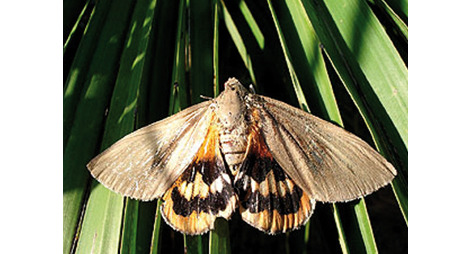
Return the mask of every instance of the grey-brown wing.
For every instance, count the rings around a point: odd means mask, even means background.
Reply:
[[[266,97],[258,96],[260,103],[259,108],[263,134],[268,147],[277,161],[287,174],[313,198],[318,201],[331,202],[352,200],[370,193],[391,182],[396,174],[394,167],[376,151],[360,138],[337,126],[282,102]]]
[[[192,161],[202,144],[207,133],[213,113],[209,108],[211,101],[207,101],[195,105],[167,118],[149,125],[129,134],[118,141],[88,163],[87,167],[93,176],[106,187],[125,196],[143,200],[151,200],[161,197],[164,193]]]

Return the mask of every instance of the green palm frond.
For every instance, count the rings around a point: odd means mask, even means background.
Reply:
[[[173,1],[147,0],[131,1],[90,0],[64,2],[64,106],[63,253],[86,253],[253,253],[259,252],[286,253],[305,253],[315,251],[322,253],[404,253],[407,249],[407,189],[408,131],[407,46],[408,42],[407,1],[357,0],[273,0],[259,1],[187,0]],[[318,204],[312,217],[305,227],[287,234],[269,236],[250,227],[235,214],[230,222],[218,218],[215,230],[203,236],[184,236],[162,223],[157,201],[141,202],[125,198],[110,191],[92,179],[85,166],[90,159],[128,133],[203,100],[199,95],[216,96],[221,90],[221,84],[230,77],[236,77],[245,85],[253,84],[258,93],[282,100],[344,127],[375,146],[397,169],[399,174],[392,184],[364,198],[349,203]]]

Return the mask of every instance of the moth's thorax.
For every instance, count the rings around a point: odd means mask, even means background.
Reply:
[[[220,142],[222,152],[229,167],[233,175],[237,173],[239,166],[242,162],[246,151],[249,125],[246,119],[248,112],[247,106],[245,101],[248,91],[235,79],[229,79],[225,84],[225,89],[215,101],[216,104],[215,111],[219,128]]]
[[[215,100],[216,108],[215,112],[218,119],[218,122],[222,127],[230,130],[238,126],[243,119],[247,109],[245,98],[248,92],[236,79],[229,79],[225,84],[225,88],[223,92]]]

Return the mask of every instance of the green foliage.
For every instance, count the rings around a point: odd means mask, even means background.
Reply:
[[[165,1],[161,0],[123,1],[64,1],[64,112],[63,253],[252,253],[259,252],[282,253],[305,253],[315,251],[322,253],[404,253],[407,247],[407,164],[408,151],[407,112],[407,1],[357,0],[281,0],[251,1],[193,0]],[[215,230],[203,236],[184,236],[162,223],[158,202],[141,202],[124,198],[110,191],[92,179],[85,166],[89,160],[123,136],[140,127],[165,117],[201,100],[200,95],[215,96],[224,88],[220,85],[230,77],[236,77],[245,85],[254,84],[258,93],[282,100],[344,127],[374,145],[397,169],[399,174],[392,184],[367,197],[347,203],[318,204],[307,226],[291,233],[273,236],[266,235],[250,227],[236,213],[229,222],[218,218]]]

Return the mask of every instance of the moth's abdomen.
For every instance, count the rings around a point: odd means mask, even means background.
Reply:
[[[245,156],[247,144],[246,136],[244,133],[240,133],[237,131],[228,134],[224,133],[220,134],[220,143],[222,152],[229,167],[233,175],[237,175],[236,174],[240,165],[243,161]]]

